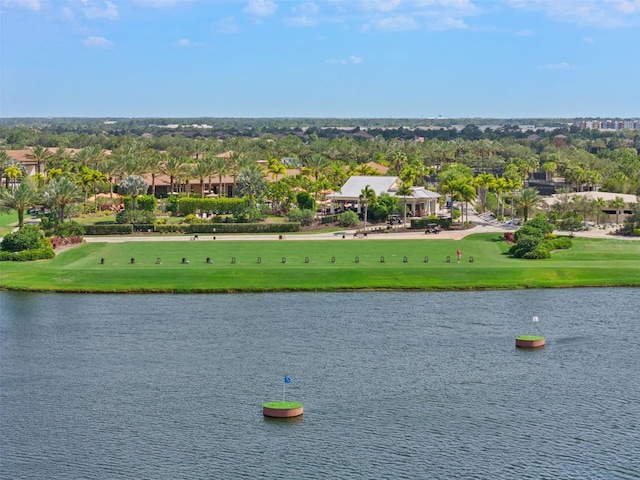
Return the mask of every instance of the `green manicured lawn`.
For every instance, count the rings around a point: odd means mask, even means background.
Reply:
[[[12,210],[8,213],[0,213],[0,238],[7,234],[11,232],[18,224],[18,213],[14,210]],[[29,220],[37,217],[34,217],[25,213],[24,220],[27,224]]]
[[[12,210],[8,213],[0,213],[0,236],[3,236],[11,232],[12,229],[17,226],[18,218],[18,213],[14,210]]]
[[[368,289],[445,290],[468,289],[505,289],[592,286],[640,286],[640,242],[604,239],[575,239],[572,250],[554,252],[550,260],[529,260],[515,259],[506,254],[508,247],[496,234],[475,234],[460,240],[344,240],[240,241],[208,240],[173,242],[90,243],[63,252],[53,260],[30,262],[3,262],[0,266],[0,288],[48,291],[107,292],[164,292],[317,291]],[[459,247],[464,260],[458,265],[455,254]],[[206,264],[206,257],[211,257],[212,264]],[[182,257],[190,263],[181,264]],[[448,255],[452,263],[445,262]]]
[[[267,402],[262,406],[273,409],[294,409],[303,407],[303,404],[297,402],[283,401],[275,401],[271,402]]]

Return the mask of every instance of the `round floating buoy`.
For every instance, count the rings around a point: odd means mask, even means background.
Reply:
[[[303,404],[297,402],[281,401],[263,403],[263,415],[265,416],[279,418],[290,418],[299,416],[303,414]]]
[[[537,348],[545,345],[545,337],[541,336],[533,335],[521,335],[516,338],[516,347],[527,348]]]

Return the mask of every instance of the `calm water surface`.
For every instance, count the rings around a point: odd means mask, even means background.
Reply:
[[[88,295],[0,293],[0,476],[4,479],[187,479],[269,478],[414,479],[418,478],[521,479],[640,479],[640,289],[569,289],[498,292],[214,295]],[[261,415],[262,402],[283,399],[283,375],[292,377],[285,396],[305,404],[304,418],[297,421],[270,421]],[[515,349],[515,336],[526,333],[545,334],[548,345],[538,350]]]

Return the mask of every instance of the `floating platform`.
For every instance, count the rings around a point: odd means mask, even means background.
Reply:
[[[301,416],[303,413],[303,404],[295,402],[283,401],[276,401],[263,404],[263,412],[264,416],[279,418],[291,418]]]
[[[541,347],[545,345],[545,337],[541,336],[533,335],[521,335],[516,338],[516,347],[527,348],[536,348]]]

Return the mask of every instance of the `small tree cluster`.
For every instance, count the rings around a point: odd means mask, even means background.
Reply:
[[[536,259],[544,259],[549,258],[552,250],[571,248],[572,244],[571,239],[564,237],[557,237],[553,235],[554,225],[547,221],[543,216],[539,215],[533,219],[526,222],[514,235],[515,244],[509,250],[512,255],[517,258]]]
[[[359,221],[359,217],[354,211],[348,210],[339,215],[339,226],[347,228],[352,228],[357,226]]]
[[[294,208],[287,213],[287,218],[289,222],[299,222],[303,226],[310,226],[315,219],[315,211],[308,209],[298,209]]]
[[[40,248],[44,246],[44,233],[36,226],[28,225],[15,232],[7,234],[3,239],[0,245],[1,251],[18,252],[26,250],[31,250]]]

